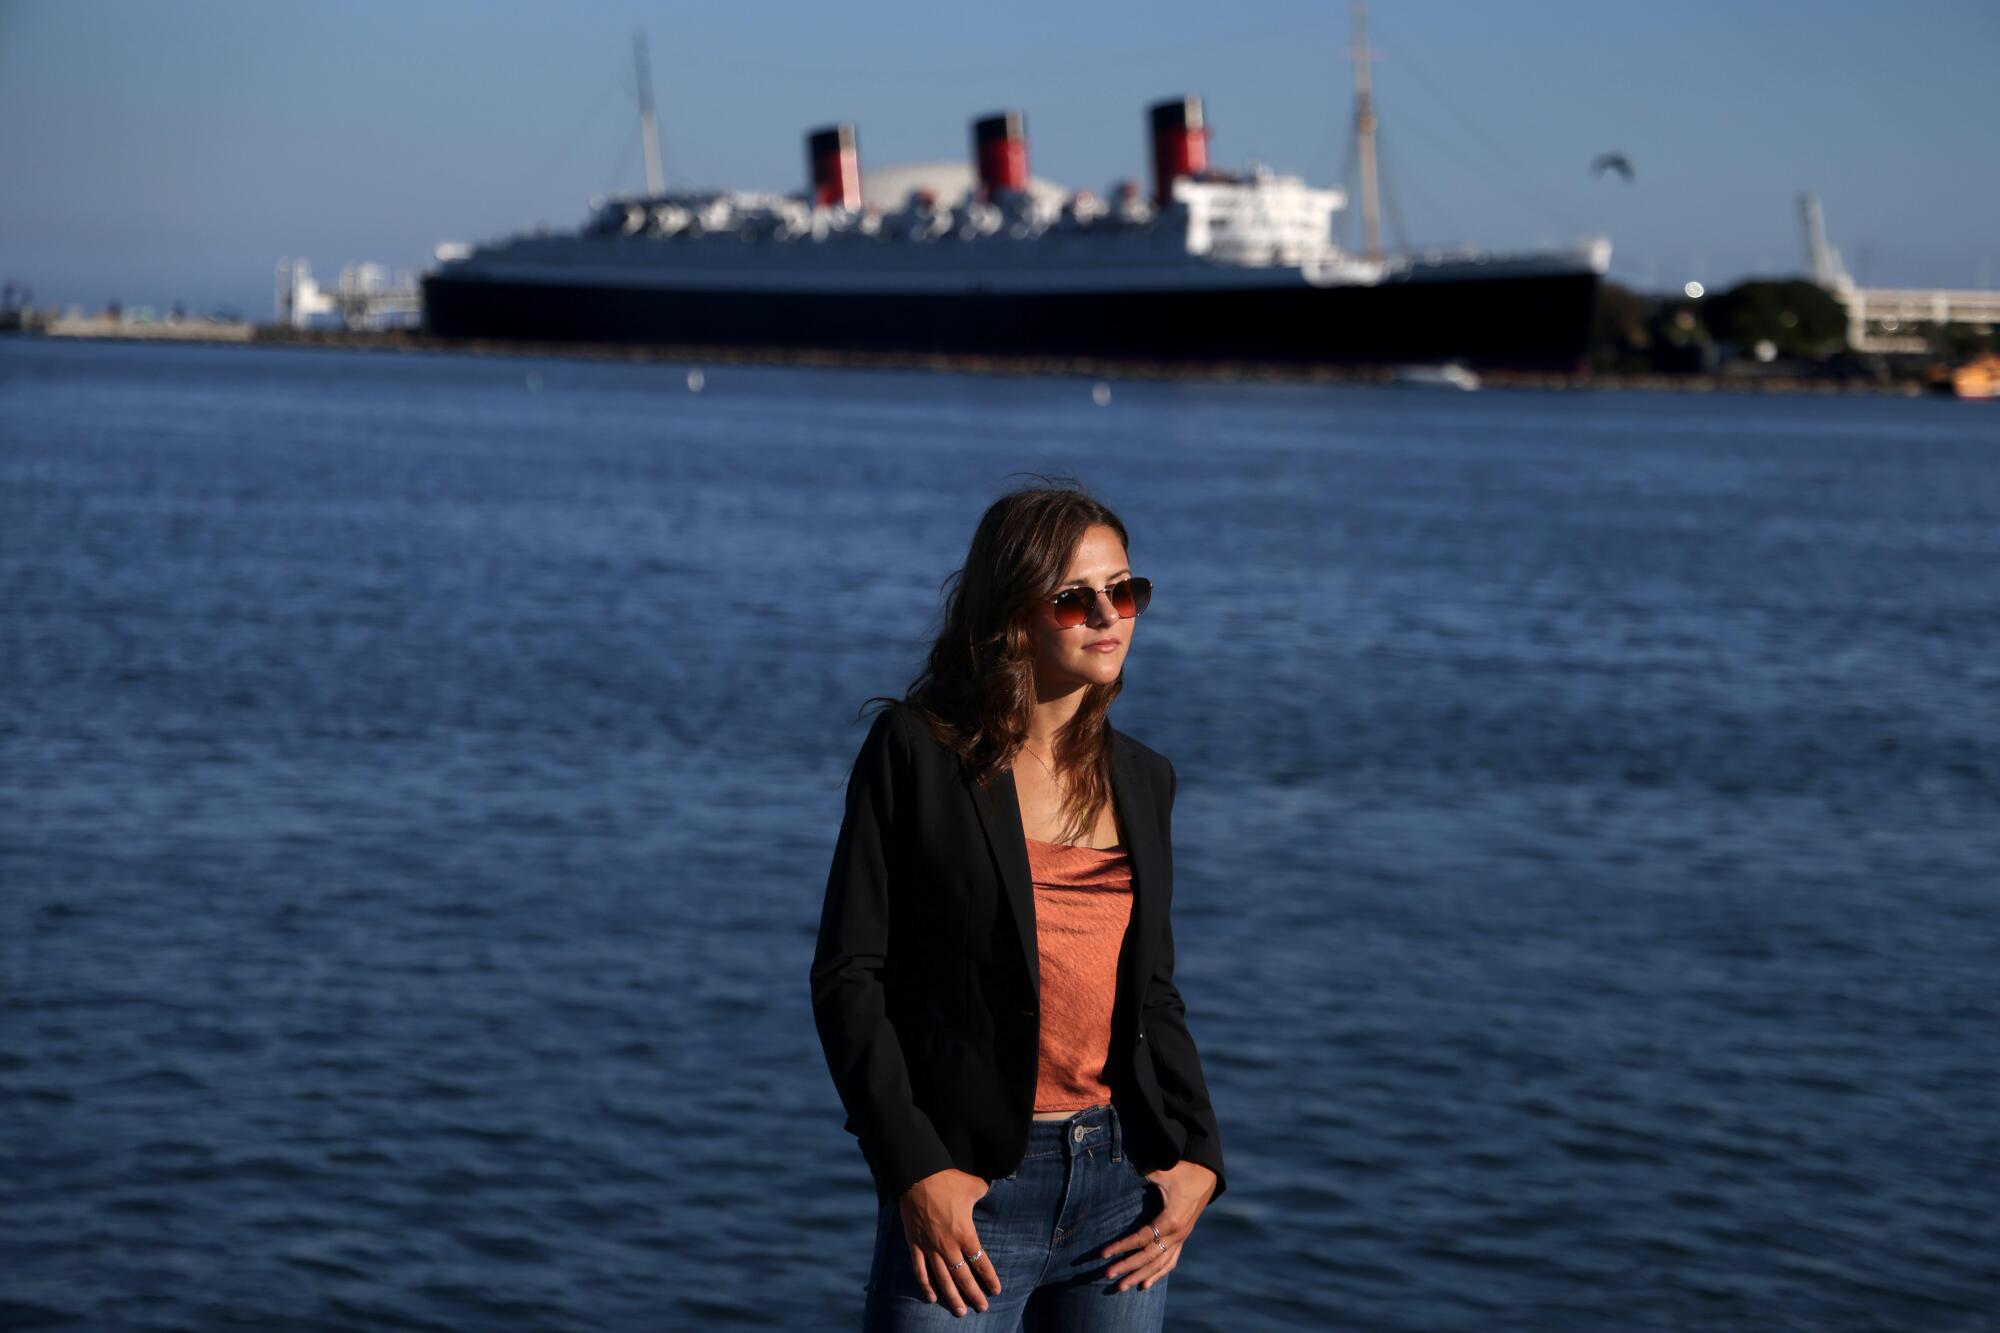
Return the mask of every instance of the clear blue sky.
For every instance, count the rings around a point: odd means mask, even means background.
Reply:
[[[422,0],[322,4],[0,0],[0,277],[30,281],[40,302],[231,304],[268,319],[277,257],[303,255],[326,277],[352,259],[420,267],[437,243],[580,221],[591,193],[638,185],[629,35],[650,33],[670,183],[796,189],[803,171],[802,130],[836,118],[858,123],[864,163],[963,156],[971,115],[1011,104],[1027,111],[1035,174],[1092,189],[1145,171],[1142,111],[1148,100],[1188,90],[1206,97],[1218,164],[1258,161],[1331,183],[1345,164],[1351,95],[1345,3],[919,3],[723,5]],[[1992,151],[2000,78],[2000,5],[1991,0],[1740,0],[1645,4],[1614,0],[1377,0],[1372,32],[1388,182],[1410,241],[1525,247],[1602,231],[1614,240],[1614,277],[1651,288],[1802,268],[1796,192],[1817,189],[1849,268],[1871,283],[1967,286],[2000,282],[2000,167]],[[1591,158],[1614,148],[1635,162],[1636,184],[1588,175]]]

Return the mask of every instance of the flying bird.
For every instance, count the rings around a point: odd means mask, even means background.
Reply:
[[[1620,152],[1608,152],[1596,157],[1591,166],[1592,175],[1601,176],[1608,170],[1614,170],[1620,173],[1626,182],[1631,184],[1635,179],[1634,169],[1628,158]]]

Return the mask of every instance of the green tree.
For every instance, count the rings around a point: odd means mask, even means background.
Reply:
[[[1707,301],[1702,310],[1703,321],[1715,340],[1731,343],[1746,353],[1764,340],[1772,343],[1779,358],[1820,363],[1847,351],[1846,312],[1829,291],[1810,281],[1750,279]]]

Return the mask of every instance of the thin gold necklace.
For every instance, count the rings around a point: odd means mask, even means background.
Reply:
[[[1044,768],[1060,792],[1062,783],[1047,762],[1024,741],[1020,748],[1027,750]]]
[[[1025,742],[1021,742],[1021,748],[1027,750],[1048,772],[1059,793],[1062,791],[1062,784],[1047,763]],[[1081,847],[1093,850],[1110,850],[1096,848],[1087,842],[1077,843],[1055,844],[1058,845],[1072,847]]]

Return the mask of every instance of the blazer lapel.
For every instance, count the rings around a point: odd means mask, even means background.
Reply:
[[[1040,988],[1039,959],[1034,921],[1031,873],[1017,790],[1011,769],[996,772],[988,788],[982,790],[967,773],[963,779],[979,816],[1024,948],[1028,974],[1039,1005]]]
[[[1016,785],[1010,769],[997,773],[984,793],[966,776],[965,783],[980,819],[998,875],[1018,930],[1028,972],[1039,1005],[1040,973],[1031,871]],[[1158,834],[1138,767],[1119,736],[1113,733],[1112,796],[1133,876],[1133,906],[1126,944],[1146,938],[1143,925],[1151,902]],[[1137,959],[1135,947],[1121,949],[1119,985],[1130,1000],[1126,1012],[1137,1015],[1148,961]]]
[[[1151,794],[1135,758],[1114,732],[1113,794],[1128,851],[1133,883],[1131,919],[1120,956],[1119,982],[1129,1002],[1123,1009],[1136,1022],[1143,1003],[1145,982],[1152,968],[1152,959],[1141,956],[1140,942],[1148,939],[1147,923],[1157,901],[1156,892],[1160,885],[1155,858],[1161,853]]]

